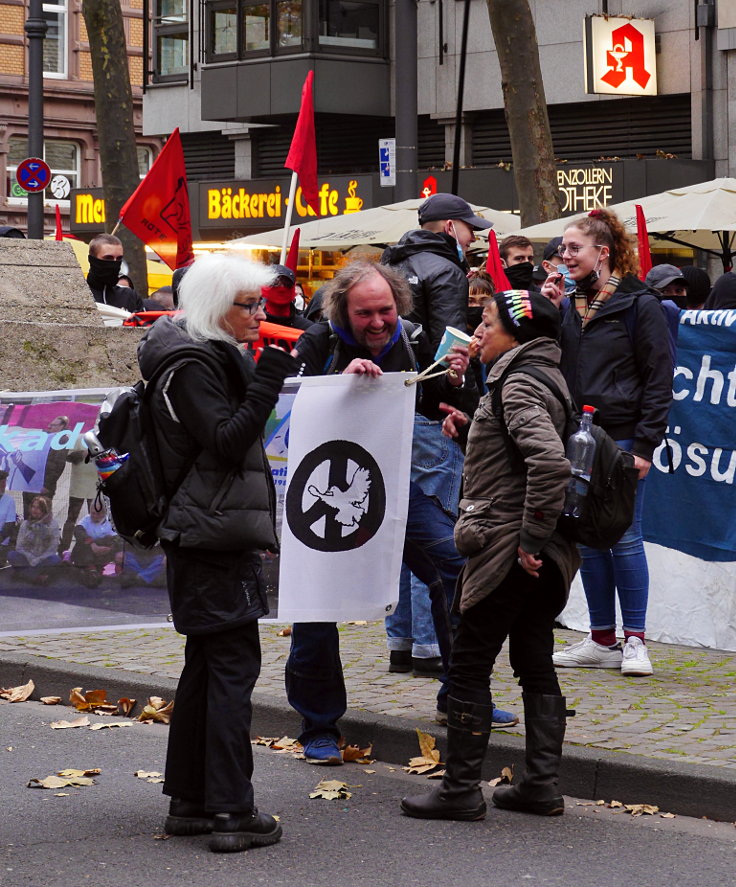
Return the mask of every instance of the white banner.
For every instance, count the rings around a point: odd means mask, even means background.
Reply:
[[[282,529],[279,587],[279,621],[338,621],[382,619],[396,607],[407,512],[415,390],[405,384],[414,374],[388,373],[376,379],[351,374],[304,378],[292,409],[289,437],[289,465]]]

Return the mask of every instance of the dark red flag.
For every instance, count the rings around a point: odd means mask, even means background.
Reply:
[[[59,241],[63,240],[63,233],[62,222],[59,204],[57,203],[55,206],[55,240]]]
[[[121,209],[120,220],[128,229],[151,247],[172,270],[184,265],[193,258],[190,211],[183,151],[178,127],[171,135],[146,176]]]
[[[489,230],[489,248],[486,265],[486,269],[493,281],[497,292],[511,290],[512,288],[504,271],[498,247],[495,231]]]
[[[303,86],[300,110],[290,148],[284,166],[297,173],[305,200],[319,217],[316,139],[314,118],[313,87],[314,71],[309,71]]]
[[[640,269],[640,278],[644,279],[652,267],[652,262],[646,222],[642,206],[636,203],[635,207],[636,211],[637,227],[638,250]]]
[[[301,229],[297,227],[294,232],[288,254],[284,264],[293,271],[296,277],[298,266],[298,259],[300,236]]]

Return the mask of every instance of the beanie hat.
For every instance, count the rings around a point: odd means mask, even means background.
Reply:
[[[558,338],[560,330],[560,316],[559,311],[552,302],[540,293],[523,290],[509,290],[495,294],[493,298],[497,307],[500,319],[505,329],[521,344],[528,342],[538,337]]]

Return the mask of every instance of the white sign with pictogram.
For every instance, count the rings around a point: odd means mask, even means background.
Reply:
[[[655,31],[654,20],[591,15],[586,17],[584,34],[586,93],[593,94],[648,96],[657,94]]]

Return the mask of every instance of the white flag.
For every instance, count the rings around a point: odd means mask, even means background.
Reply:
[[[414,374],[388,373],[375,379],[352,374],[304,378],[291,414],[287,487],[282,527],[279,587],[279,621],[337,621],[381,619],[396,607],[407,513],[415,390],[405,384]]]

